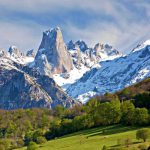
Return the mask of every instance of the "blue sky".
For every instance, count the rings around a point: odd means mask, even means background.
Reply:
[[[69,41],[71,39],[75,41],[79,39],[83,40],[92,46],[99,42],[104,43],[108,43],[112,45],[116,48],[121,51],[128,52],[138,43],[150,38],[150,0],[0,0],[0,48],[8,49],[9,45],[16,45],[20,50],[25,51],[33,48],[37,50],[42,38],[42,32],[50,28],[58,26],[61,27],[64,36],[65,42]]]

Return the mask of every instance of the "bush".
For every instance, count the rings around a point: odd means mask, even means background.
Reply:
[[[145,143],[147,139],[148,139],[149,135],[149,130],[147,129],[141,129],[136,132],[136,138],[139,139],[137,140],[142,139]]]
[[[140,145],[137,147],[141,150],[147,150],[147,145],[143,144],[141,145]]]
[[[36,143],[38,144],[42,144],[47,142],[46,138],[41,136],[39,137],[37,137]]]
[[[37,150],[38,149],[38,145],[34,142],[30,142],[28,146],[27,145],[27,150]]]

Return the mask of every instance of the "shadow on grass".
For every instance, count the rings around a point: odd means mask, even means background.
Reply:
[[[108,135],[117,134],[125,132],[132,131],[137,129],[137,127],[131,127],[119,125],[113,125],[115,126],[110,126],[106,128],[105,128],[102,130],[96,133],[93,133],[87,137],[90,137],[98,135],[105,135],[103,136]]]
[[[70,137],[78,135],[82,135],[80,136],[84,135],[88,137],[87,138],[99,135],[105,135],[103,136],[108,135],[109,135],[121,133],[135,130],[139,127],[124,126],[119,124],[119,125],[104,126],[100,127],[94,128],[89,129],[76,132],[71,134],[65,135],[61,137],[59,137],[59,139],[64,138]]]

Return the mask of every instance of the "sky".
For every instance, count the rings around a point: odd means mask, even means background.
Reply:
[[[7,50],[11,45],[15,45],[23,52],[28,50],[33,49],[37,50],[40,44],[42,37],[42,32],[51,28],[59,26],[63,33],[65,42],[71,40],[75,41],[80,39],[85,41],[92,48],[97,42],[111,44],[115,48],[122,52],[127,53],[139,43],[147,39],[150,39],[150,0],[0,0],[0,47]]]

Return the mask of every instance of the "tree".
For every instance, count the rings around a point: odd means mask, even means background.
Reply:
[[[134,117],[135,107],[131,101],[126,101],[124,102],[123,103],[121,106],[122,117],[121,118],[122,123],[126,124],[127,125],[131,125],[135,122],[133,121],[135,116]]]
[[[34,142],[30,142],[28,146],[27,145],[27,150],[37,150],[38,149],[38,145]]]
[[[72,119],[63,119],[61,123],[61,130],[62,134],[66,134],[72,132]]]
[[[148,110],[145,108],[136,108],[134,114],[135,118],[134,116],[134,124],[139,125],[144,125],[148,123],[149,117]]]
[[[60,105],[57,105],[54,109],[54,115],[60,118],[63,117],[65,109],[65,108]]]
[[[140,108],[144,107],[148,109],[150,109],[150,93],[141,93],[143,94],[139,94],[135,96],[135,100],[134,103],[136,107],[140,107]]]
[[[148,139],[149,135],[149,130],[147,129],[141,129],[136,132],[136,138],[139,139],[137,140],[142,139],[145,143],[147,139]]]
[[[100,125],[107,125],[114,124],[120,122],[121,116],[120,106],[120,102],[116,100],[116,101],[102,103],[100,104],[97,112],[98,118],[97,117],[99,124]]]

